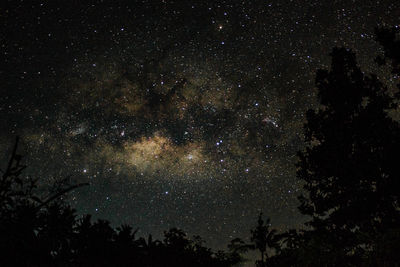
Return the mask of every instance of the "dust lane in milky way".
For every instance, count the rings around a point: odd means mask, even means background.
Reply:
[[[296,210],[300,185],[295,177],[296,152],[302,148],[302,127],[305,111],[316,103],[313,81],[316,69],[329,67],[329,53],[332,47],[343,45],[358,51],[359,61],[365,71],[374,71],[373,55],[379,52],[373,40],[373,29],[378,25],[399,23],[399,4],[383,0],[378,4],[371,1],[305,1],[301,4],[293,1],[193,1],[186,3],[167,1],[144,1],[126,5],[108,4],[96,0],[92,5],[59,5],[44,2],[32,5],[10,2],[1,19],[4,23],[2,53],[5,57],[5,66],[2,70],[1,121],[0,147],[5,151],[16,134],[22,136],[29,172],[49,183],[72,174],[73,181],[89,181],[92,186],[71,193],[68,198],[80,213],[89,212],[118,224],[124,222],[139,227],[143,234],[151,232],[156,234],[173,226],[181,227],[191,234],[199,234],[211,245],[221,248],[233,237],[246,237],[261,210],[272,219],[273,225],[281,229],[298,225],[304,220]]]

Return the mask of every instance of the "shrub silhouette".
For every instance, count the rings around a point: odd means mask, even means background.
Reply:
[[[36,194],[37,180],[31,179],[21,179],[21,173],[26,167],[21,164],[21,156],[17,153],[18,139],[17,138],[9,161],[0,181],[0,266],[231,266],[243,260],[238,251],[233,251],[226,253],[221,251],[215,252],[204,246],[201,238],[197,236],[190,240],[183,231],[175,228],[165,232],[163,242],[154,240],[150,234],[148,239],[136,238],[137,230],[128,225],[122,225],[114,229],[107,220],[99,220],[92,222],[91,215],[85,215],[78,218],[76,211],[60,198],[63,194],[87,184],[68,185],[61,183],[53,187],[54,189],[48,196],[43,198]]]

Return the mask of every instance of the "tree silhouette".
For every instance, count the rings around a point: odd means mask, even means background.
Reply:
[[[45,265],[50,263],[53,256],[62,257],[60,256],[66,254],[65,250],[67,245],[66,235],[71,232],[69,228],[71,227],[74,220],[74,211],[67,206],[61,206],[58,202],[62,195],[76,188],[86,185],[87,184],[79,184],[71,186],[65,185],[52,190],[48,196],[43,197],[36,193],[37,184],[37,180],[30,177],[21,177],[22,171],[27,167],[22,164],[22,156],[17,153],[19,138],[17,137],[11,153],[11,156],[5,169],[2,173],[0,184],[0,251],[4,256],[0,260],[6,266],[18,266],[28,264]],[[61,234],[58,230],[62,230]]]
[[[400,168],[398,161],[400,150],[400,125],[388,115],[387,111],[396,108],[396,98],[390,96],[386,87],[373,75],[365,75],[357,65],[355,54],[346,48],[335,48],[331,54],[332,60],[331,70],[318,70],[316,78],[320,107],[316,110],[308,110],[305,134],[307,145],[305,151],[300,152],[297,175],[304,183],[305,194],[299,198],[301,202],[300,210],[303,214],[311,216],[312,220],[308,223],[313,229],[314,237],[308,240],[316,240],[315,235],[322,237],[321,243],[333,245],[330,253],[336,254],[335,258],[357,256],[359,251],[367,252],[374,248],[374,240],[388,229],[397,228],[400,223],[399,204]]]
[[[264,267],[265,263],[264,255],[267,260],[268,258],[267,248],[272,249],[274,249],[278,247],[278,245],[276,237],[276,230],[274,229],[270,230],[270,220],[268,217],[265,223],[262,218],[262,213],[260,213],[258,218],[257,225],[255,229],[251,230],[251,240],[254,244],[254,249],[260,250],[259,251],[261,256],[261,260],[260,265]]]
[[[318,70],[316,77],[316,83],[320,105],[317,109],[308,111],[305,129],[306,148],[299,153],[299,162],[297,166],[297,175],[304,184],[304,194],[300,196],[300,211],[311,218],[304,230],[292,230],[276,236],[282,244],[275,255],[266,261],[269,266],[399,266],[400,256],[396,251],[400,244],[400,209],[399,205],[400,167],[398,161],[400,150],[400,127],[395,118],[398,117],[400,95],[399,91],[390,90],[379,81],[376,75],[363,73],[358,66],[355,55],[351,50],[343,48],[334,48],[331,54],[332,62],[330,70]],[[376,61],[380,66],[390,61],[394,80],[400,76],[400,50],[399,27],[390,29],[381,28],[376,30],[376,40],[383,46],[384,55],[377,57]],[[400,82],[396,85],[400,90]]]
[[[60,197],[66,193],[85,184],[71,185],[65,184],[65,179],[55,185],[49,195],[42,197],[36,194],[37,180],[29,178],[23,180],[20,176],[25,167],[21,162],[22,157],[17,154],[18,138],[12,150],[11,158],[0,180],[0,266],[231,266],[243,260],[238,251],[232,251],[228,253],[221,251],[215,252],[204,246],[204,242],[198,235],[189,240],[184,231],[174,228],[165,232],[163,241],[154,240],[150,234],[147,240],[140,238],[136,239],[137,228],[134,232],[132,227],[128,225],[123,225],[115,229],[111,226],[109,221],[99,219],[93,223],[90,215],[76,216],[76,210],[71,207]]]

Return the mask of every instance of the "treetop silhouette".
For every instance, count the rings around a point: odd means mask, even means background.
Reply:
[[[77,216],[76,210],[72,208],[60,197],[68,192],[87,184],[66,185],[62,182],[52,188],[55,190],[43,198],[36,194],[34,190],[38,187],[37,180],[31,178],[27,179],[21,178],[21,173],[27,167],[21,164],[22,157],[17,153],[18,139],[17,138],[9,161],[0,181],[0,266],[231,266],[243,260],[238,251],[232,251],[228,253],[221,251],[215,252],[203,245],[204,241],[197,236],[190,240],[184,231],[174,228],[164,233],[164,241],[154,240],[150,234],[148,240],[136,237],[138,229],[134,230],[130,225],[123,225],[115,229],[111,226],[109,221],[99,219],[93,223],[90,215]]]

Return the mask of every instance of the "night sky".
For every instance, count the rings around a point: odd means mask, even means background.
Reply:
[[[140,228],[139,235],[158,234],[175,226],[182,228],[191,235],[198,234],[206,240],[208,246],[223,248],[234,237],[247,238],[260,210],[271,219],[272,225],[280,230],[300,226],[305,219],[297,210],[301,184],[295,176],[296,152],[303,148],[302,126],[304,122],[304,111],[317,105],[314,77],[317,68],[328,68],[330,63],[329,53],[334,46],[346,46],[356,52],[360,65],[365,72],[377,71],[373,59],[380,51],[374,40],[374,27],[381,25],[399,25],[400,2],[396,0],[291,1],[148,1],[85,1],[91,4],[80,4],[76,1],[8,1],[0,7],[1,36],[0,103],[0,148],[4,159],[17,134],[22,138],[21,152],[28,167],[26,173],[40,178],[45,186],[70,175],[72,183],[88,181],[90,186],[71,192],[67,198],[80,214],[90,213],[97,218],[109,219],[114,225],[127,223]]]

